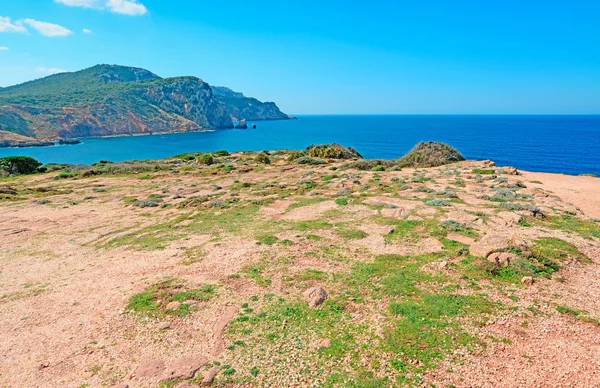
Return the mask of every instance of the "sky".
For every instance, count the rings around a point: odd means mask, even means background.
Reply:
[[[163,77],[186,75],[198,76],[210,84],[226,86],[265,101],[275,101],[284,112],[294,114],[600,114],[600,0],[514,0],[492,1],[459,0],[381,1],[304,0],[292,2],[275,0],[0,0],[0,86],[8,86],[63,71],[75,71],[101,63],[143,67]]]

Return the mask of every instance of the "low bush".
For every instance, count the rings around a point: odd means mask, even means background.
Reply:
[[[257,154],[254,160],[256,161],[254,162],[265,164],[271,164],[271,160],[269,156],[269,155],[264,152],[260,152],[262,153]]]
[[[354,158],[362,159],[362,157],[356,150],[351,147],[345,147],[334,143],[332,144],[316,145],[312,145],[306,148],[305,153],[307,156],[319,158],[334,159],[356,159]]]
[[[36,172],[38,168],[42,166],[42,163],[33,158],[26,156],[10,156],[6,157],[0,158],[0,170],[2,170],[9,174],[23,175],[26,174],[32,174]]]
[[[418,144],[410,151],[406,155],[399,159],[397,164],[401,167],[435,167],[465,160],[462,154],[452,147],[446,144],[438,142],[422,142]]]

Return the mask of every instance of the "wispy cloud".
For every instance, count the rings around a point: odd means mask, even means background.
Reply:
[[[68,29],[57,24],[39,21],[32,19],[23,19],[23,23],[24,23],[35,29],[40,33],[45,36],[52,37],[59,37],[71,35],[72,31],[68,30]]]
[[[147,8],[137,0],[55,0],[55,2],[69,6],[76,7],[103,9],[107,9],[114,13],[134,16],[145,15],[147,12]]]
[[[25,27],[21,24],[18,22],[12,23],[10,17],[4,17],[0,16],[0,32],[21,33],[26,33],[27,31]]]
[[[59,68],[53,68],[41,67],[37,67],[36,71],[41,73],[50,74],[48,75],[54,74],[67,72],[67,70]]]
[[[136,15],[143,15],[147,13],[147,8],[136,0],[108,0],[106,5],[112,12],[122,14],[135,16]]]
[[[93,33],[92,32],[92,31],[88,29],[85,29],[85,27],[82,31],[83,33],[88,35]]]
[[[0,51],[6,51],[10,50],[8,48],[4,46],[0,46]]]
[[[69,6],[77,7],[92,8],[102,8],[102,4],[103,2],[99,0],[55,0],[56,3],[60,3]]]

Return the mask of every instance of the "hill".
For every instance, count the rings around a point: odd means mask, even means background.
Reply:
[[[49,140],[78,137],[120,135],[146,133],[200,131],[210,129],[232,128],[234,120],[269,120],[290,118],[271,102],[264,103],[222,87],[213,87],[199,78],[187,76],[170,78],[163,78],[145,69],[113,65],[98,65],[78,72],[58,74],[22,84],[0,89],[0,129],[36,139]]]

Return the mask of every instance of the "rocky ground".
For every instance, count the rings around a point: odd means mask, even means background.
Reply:
[[[0,387],[188,387],[192,386],[357,387],[410,386],[461,387],[589,387],[600,385],[600,282],[600,179],[518,171],[484,162],[467,161],[439,167],[417,169],[376,166],[362,171],[342,160],[318,165],[291,163],[286,152],[273,153],[266,159],[249,153],[215,156],[213,161],[191,155],[101,175],[82,169],[0,179]]]

